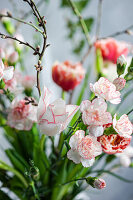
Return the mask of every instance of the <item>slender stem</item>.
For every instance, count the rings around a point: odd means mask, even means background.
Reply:
[[[41,33],[44,37],[46,37],[45,33],[36,26],[31,22],[27,22],[22,19],[17,18],[12,16],[13,15],[6,15],[0,14],[0,18],[3,17],[11,18],[12,19],[24,24],[26,24],[32,27],[37,31]]]
[[[56,187],[63,186],[70,183],[82,180],[86,180],[86,178],[84,176],[83,178],[79,178],[77,179],[71,180],[62,184],[56,185]]]
[[[32,182],[30,184],[33,190],[35,197],[35,199],[40,200],[40,199],[36,190],[35,186],[34,181],[30,181]]]
[[[63,89],[62,92],[62,99],[65,100],[66,93]]]
[[[72,0],[68,0],[68,1],[70,4],[73,10],[73,11],[75,14],[79,19],[79,21],[81,25],[81,27],[85,35],[86,39],[88,43],[89,46],[90,44],[90,38],[88,33],[88,29],[83,18],[82,17],[79,11],[75,5]]]
[[[129,26],[123,30],[119,31],[105,37],[99,38],[101,39],[105,39],[109,37],[114,37],[124,34],[129,34],[130,35],[131,34],[130,29],[132,29],[133,28],[133,24]]]
[[[98,5],[97,19],[96,33],[96,40],[97,40],[99,36],[101,23],[102,9],[102,4],[103,0],[99,0]]]
[[[19,42],[19,43],[29,47],[35,52],[38,54],[41,54],[38,52],[36,52],[36,48],[35,48],[27,42],[24,42],[20,40],[15,37],[9,36],[2,33],[0,33],[1,38],[4,39],[11,39],[16,41]]]
[[[128,115],[133,112],[133,109],[132,109],[126,114]]]

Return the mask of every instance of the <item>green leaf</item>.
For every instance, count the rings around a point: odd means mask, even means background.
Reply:
[[[96,69],[98,74],[101,74],[103,67],[103,60],[102,56],[101,51],[102,50],[98,49],[96,51]]]
[[[81,52],[85,44],[85,41],[83,40],[82,39],[79,43],[73,50],[74,53],[79,55]]]
[[[81,12],[82,12],[90,1],[91,0],[77,0],[73,1],[73,2],[80,13]],[[61,7],[69,7],[70,5],[68,1],[69,0],[62,0],[61,3]]]
[[[73,2],[77,8],[79,12],[82,12],[85,8],[89,2],[91,0],[81,0],[79,1],[73,1]]]
[[[94,18],[91,17],[89,18],[84,19],[86,25],[88,30],[88,32],[90,32],[92,28],[94,22]]]

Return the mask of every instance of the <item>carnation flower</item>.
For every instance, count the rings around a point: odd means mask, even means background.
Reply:
[[[105,61],[111,61],[111,62],[116,64],[117,60],[117,58],[123,54],[123,55],[127,56],[127,55],[129,51],[128,46],[130,46],[126,43],[121,41],[116,41],[116,40],[112,38],[108,38],[106,39],[98,40],[95,44],[95,48],[101,50],[102,56]]]
[[[122,115],[119,120],[116,120],[116,113],[114,116],[113,123],[113,127],[118,134],[124,137],[130,137],[131,133],[132,135],[133,130],[133,126],[128,117],[126,114]]]
[[[80,106],[80,109],[82,113],[82,119],[84,123],[85,124],[91,126],[100,126],[105,124],[112,123],[112,117],[110,113],[105,111],[107,110],[107,105],[104,100],[100,98],[97,98],[93,100],[92,103],[88,100],[83,101]]]
[[[11,67],[5,67],[1,59],[0,61],[0,80],[3,79],[9,80],[12,79],[14,70],[14,67],[10,66]]]
[[[72,160],[73,162],[77,164],[81,162],[84,167],[88,167],[92,166],[95,160],[95,157],[101,154],[102,153],[102,149],[100,144],[95,137],[87,135],[88,136],[85,136],[85,132],[82,130],[78,130],[70,139],[69,144],[71,148],[68,152],[67,155],[68,159]]]
[[[126,81],[124,78],[119,77],[117,78],[113,81],[113,83],[116,87],[116,90],[119,91],[123,89],[125,87]]]
[[[110,103],[115,104],[119,104],[121,102],[120,95],[121,95],[119,91],[116,90],[116,86],[107,79],[103,77],[101,77],[95,84],[91,84],[90,82],[90,87],[91,91],[95,93],[95,95],[104,99],[107,101],[110,101]]]
[[[133,156],[133,148],[130,144],[122,153],[117,153],[116,155],[120,160],[120,164],[124,167],[129,167],[131,163],[131,159]]]
[[[26,101],[22,99],[20,100],[17,98],[15,98],[11,104],[11,106],[9,110],[8,111],[8,116],[7,123],[10,127],[15,128],[19,130],[30,130],[32,128],[33,122],[36,122],[37,107],[30,104],[26,105]]]
[[[104,152],[108,154],[114,154],[123,152],[124,149],[129,145],[131,140],[131,136],[128,138],[126,138],[118,134],[114,135],[116,134],[113,134],[109,135],[105,135],[98,137],[98,140],[101,144]]]
[[[83,79],[85,74],[85,70],[84,69],[80,63],[72,64],[71,62],[67,61],[63,62],[65,63],[55,63],[52,68],[52,77],[55,83],[60,86],[63,90],[67,91],[72,90],[78,85],[79,85],[82,80]]]
[[[61,133],[67,126],[71,120],[72,118],[78,110],[79,108],[79,106],[73,105],[65,105],[65,102],[62,98],[58,99],[51,103],[49,101],[51,96],[51,92],[45,87],[44,88],[42,94],[39,101],[37,114],[39,127],[42,133],[46,134],[44,135],[53,136],[57,134],[57,133]]]
[[[93,184],[93,187],[97,189],[102,189],[106,187],[106,183],[103,179],[99,178],[100,179],[96,179]]]

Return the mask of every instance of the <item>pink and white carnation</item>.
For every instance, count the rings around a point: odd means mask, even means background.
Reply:
[[[98,179],[96,179],[93,184],[94,188],[99,189],[104,189],[106,187],[106,183],[105,180],[104,180],[100,178]]]
[[[75,114],[79,109],[79,106],[73,105],[66,105],[64,100],[60,98],[51,103],[50,102],[51,93],[44,85],[44,88],[41,95],[38,106],[37,115],[37,116],[39,127],[42,133],[49,136],[53,136],[62,132],[67,126]]]
[[[3,79],[9,80],[12,79],[14,71],[14,67],[12,66],[7,67],[5,66],[4,65],[1,59],[0,62],[0,80]]]
[[[91,84],[90,82],[90,87],[91,91],[95,93],[95,95],[104,99],[107,101],[108,101],[113,104],[119,104],[121,101],[120,95],[121,95],[119,91],[116,90],[116,86],[107,79],[103,77],[101,77],[95,84]]]
[[[112,123],[112,117],[110,113],[105,111],[107,110],[107,106],[106,102],[102,99],[101,98],[97,98],[95,99],[91,102],[88,100],[82,101],[81,105],[80,106],[80,110],[82,113],[82,119],[85,125],[94,126],[101,126],[105,124]]]
[[[118,134],[124,137],[131,137],[131,135],[133,131],[133,126],[128,117],[126,114],[122,115],[118,121],[116,118],[117,115],[115,113],[113,121],[113,127]]]
[[[77,130],[74,135],[70,138],[69,144],[71,148],[67,153],[67,155],[68,159],[72,160],[74,163],[79,164],[81,162],[84,167],[88,167],[92,166],[95,160],[95,157],[101,154],[102,152],[101,144],[97,141],[96,137],[90,136],[89,135],[85,136],[85,132],[82,130]]]
[[[24,104],[27,102],[23,99],[19,100],[18,98],[15,98],[11,104],[11,106],[8,111],[8,114],[7,123],[10,127],[20,130],[30,130],[32,128],[33,122],[36,122],[37,120],[37,107],[32,105],[33,104],[27,104],[29,105]]]
[[[130,144],[122,153],[117,153],[116,155],[120,160],[120,164],[124,167],[129,167],[131,163],[131,159],[133,156],[133,148]]]

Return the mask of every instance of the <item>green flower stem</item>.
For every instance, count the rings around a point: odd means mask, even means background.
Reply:
[[[62,184],[57,185],[56,187],[63,186],[70,183],[78,181],[82,180],[80,181],[85,180],[87,179],[84,177],[83,178],[79,178],[77,179],[71,180]]]
[[[66,93],[63,89],[62,91],[62,99],[65,100],[66,94]]]
[[[72,6],[73,11],[75,14],[79,19],[79,21],[81,25],[81,27],[85,35],[86,39],[88,43],[89,46],[90,44],[90,38],[88,33],[88,29],[83,18],[82,17],[79,11],[75,5],[72,0],[68,0],[68,3],[69,1],[71,8]]]

